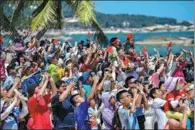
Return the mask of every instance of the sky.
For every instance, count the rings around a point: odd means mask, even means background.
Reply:
[[[194,22],[194,1],[121,1],[117,0],[119,1],[95,1],[95,3],[96,11],[108,14],[119,14],[123,13],[128,14],[139,14],[153,16],[163,17],[174,18],[178,20],[179,21],[185,20]]]

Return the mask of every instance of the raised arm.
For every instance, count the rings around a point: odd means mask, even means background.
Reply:
[[[14,83],[10,90],[8,91],[7,96],[7,97],[11,97],[13,93],[15,88],[17,88],[17,87],[20,83],[21,81],[19,77],[16,77],[14,81]]]
[[[70,85],[68,85],[66,90],[60,95],[59,100],[61,102],[65,100],[71,91],[74,86],[75,86],[75,82],[71,82]]]
[[[190,57],[193,64],[194,64],[194,57],[192,52],[190,50]]]
[[[104,77],[102,79],[96,90],[97,90],[98,93],[101,91],[104,86],[104,82],[108,74],[107,71],[105,74],[104,72]]]
[[[11,112],[14,107],[17,103],[19,99],[19,95],[17,94],[16,93],[14,100],[11,104],[10,106],[9,104],[9,106],[4,112],[0,114],[1,120],[2,120],[6,119]]]
[[[85,98],[85,95],[82,88],[82,82],[80,81],[78,81],[78,83],[80,94],[81,97]]]
[[[94,99],[95,92],[96,90],[97,84],[99,80],[99,77],[98,76],[94,76],[93,79],[93,86],[87,100],[88,100],[88,103],[90,103],[90,101]]]
[[[43,94],[47,86],[48,82],[48,74],[45,74],[45,77],[46,79],[43,85],[42,87],[41,85],[41,88],[38,93],[37,96],[37,97],[41,97]]]
[[[137,89],[134,89],[133,92],[133,102],[130,110],[129,113],[134,113],[135,111],[135,103],[138,98],[139,94],[137,94]]]
[[[51,97],[52,98],[56,95],[57,91],[57,89],[55,83],[55,82],[52,76],[49,76],[49,80],[51,87],[52,94]]]

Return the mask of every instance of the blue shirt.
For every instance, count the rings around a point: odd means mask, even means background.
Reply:
[[[88,97],[90,92],[91,92],[91,87],[92,89],[91,85],[87,84],[83,84],[83,88],[85,91],[85,97],[87,98]]]
[[[59,102],[59,96],[61,95],[57,94],[52,98],[52,103],[51,101],[53,114],[54,121],[54,125],[55,129],[57,129],[67,127],[73,127],[74,129],[75,125],[74,112],[75,107],[70,103],[70,96],[67,97],[63,102]]]
[[[76,108],[74,114],[75,112],[75,120],[77,124],[77,130],[81,130],[82,129],[87,130],[91,130],[91,128],[90,124],[89,124],[85,121],[89,120],[88,110],[89,106],[88,102],[87,101],[87,100],[83,102],[77,107]]]
[[[129,114],[129,111],[121,108],[118,109],[118,115],[119,113],[120,120],[122,124],[122,129],[139,129],[139,126],[137,118],[136,112]]]
[[[12,113],[13,116],[9,115],[4,121],[2,128],[3,129],[18,129],[18,123],[20,112],[19,108],[18,107],[14,107],[11,113]],[[2,108],[5,110],[3,111],[5,111],[7,107]]]

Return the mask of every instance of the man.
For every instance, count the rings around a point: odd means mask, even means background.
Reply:
[[[58,130],[62,129],[63,130],[74,130],[75,128],[74,111],[74,107],[70,102],[70,93],[72,89],[75,85],[75,84],[73,81],[72,83],[68,85],[63,82],[65,81],[59,81],[55,84],[58,86],[56,86],[58,90],[56,95],[53,97],[51,102],[52,106],[53,119],[54,129]]]
[[[168,119],[165,113],[162,108],[165,104],[167,101],[161,98],[163,97],[162,90],[161,92],[158,88],[154,88],[150,90],[150,95],[154,100],[152,106],[152,108],[154,108],[156,115],[158,119],[158,129],[186,129],[187,115],[187,107],[183,106],[181,108],[183,111],[183,116],[181,120],[179,121],[178,121],[174,119]]]
[[[122,123],[122,129],[139,129],[139,126],[136,114],[135,103],[139,95],[137,94],[137,90],[135,90],[134,89],[133,94],[128,92],[127,90],[121,90],[117,93],[116,97],[118,101],[122,104],[122,108],[121,106],[118,110],[119,118],[120,118],[120,122]],[[132,104],[130,107],[131,102]]]
[[[126,54],[127,54],[131,53],[129,51],[130,48],[135,49],[134,44],[134,36],[132,34],[128,33],[127,36],[127,40],[123,45],[124,51],[125,49]]]
[[[82,91],[82,89],[80,89],[80,94],[74,94],[71,98],[70,100],[73,105],[76,106],[74,114],[75,114],[75,119],[77,126],[77,130],[86,129],[86,130],[90,130],[91,128],[90,124],[92,123],[89,120],[88,110],[90,101],[93,100],[95,93],[97,84],[99,80],[99,77],[95,76],[93,78],[93,86],[89,95],[87,99],[88,100],[86,100],[84,95]]]
[[[111,38],[110,42],[110,46],[108,47],[106,51],[107,51],[108,55],[108,60],[111,61],[113,62],[111,63],[115,63],[113,64],[117,66],[119,61],[119,59],[118,55],[117,50],[120,44],[120,40],[116,37],[112,37],[114,38]]]
[[[67,51],[66,55],[66,59],[71,58],[72,52],[73,54],[72,47],[68,47],[66,51]]]
[[[145,129],[144,121],[145,123],[144,109],[147,110],[149,109],[148,101],[144,92],[143,91],[143,85],[138,82],[133,76],[131,76],[127,78],[126,81],[126,85],[129,89],[130,92],[134,92],[132,91],[137,90],[139,96],[138,97],[135,104],[136,104],[136,114],[139,124],[139,128],[143,130]]]

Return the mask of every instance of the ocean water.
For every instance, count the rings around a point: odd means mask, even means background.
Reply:
[[[147,32],[145,33],[132,33],[135,37],[135,42],[138,41],[139,41],[152,37],[157,36],[174,37],[186,37],[195,39],[194,38],[194,32]],[[167,54],[167,50],[165,45],[146,45],[149,51],[149,55],[152,55],[156,52],[152,49],[155,48],[159,51],[162,56],[165,56]],[[68,35],[64,34],[65,37],[72,37],[72,40],[70,42],[74,44],[74,42],[78,42],[82,40],[86,42],[88,35],[86,34],[80,34]],[[180,52],[181,49],[185,49],[194,53],[194,47],[190,47],[179,45],[172,45],[172,51],[173,53],[177,53]],[[120,38],[122,44],[126,39],[126,34],[124,33],[116,33],[114,34],[106,34],[109,40],[110,39],[113,37],[117,37]],[[135,43],[135,48],[138,54],[143,49],[145,45],[136,45]],[[9,36],[5,36],[5,46],[9,45],[8,44],[9,38]],[[92,36],[90,37],[93,37],[93,34],[91,34]]]
[[[145,33],[132,33],[135,37],[135,42],[137,41],[141,41],[148,38],[156,36],[174,37],[182,37],[193,38],[194,40],[194,32],[147,32]],[[149,51],[149,55],[153,55],[155,52],[153,48],[155,48],[160,51],[160,55],[165,56],[167,54],[167,50],[165,45],[146,45]],[[174,53],[178,53],[182,50],[180,49],[185,49],[194,53],[194,49],[193,47],[189,47],[180,45],[172,45],[172,52]],[[76,41],[82,41],[80,40],[86,41],[88,37],[88,35],[86,34],[76,34],[72,35],[67,35],[73,38],[74,39],[70,42],[74,43]],[[113,37],[118,37],[121,41],[122,44],[126,39],[126,34],[124,33],[116,33],[114,34],[106,34],[109,40],[110,39]],[[142,51],[145,45],[136,45],[135,43],[135,48],[138,54],[139,53],[141,49]],[[67,36],[66,34],[65,36]],[[92,36],[93,38],[93,35]]]

